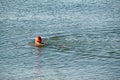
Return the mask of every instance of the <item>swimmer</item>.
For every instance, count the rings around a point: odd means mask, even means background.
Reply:
[[[36,47],[40,47],[44,45],[44,43],[42,43],[42,38],[40,36],[36,36],[35,41],[35,45]]]

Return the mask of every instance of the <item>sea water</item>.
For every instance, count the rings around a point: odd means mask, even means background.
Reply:
[[[0,80],[120,80],[120,0],[0,0]],[[34,42],[35,35],[40,35],[43,39],[45,46],[39,48],[32,46],[28,45],[29,42]]]

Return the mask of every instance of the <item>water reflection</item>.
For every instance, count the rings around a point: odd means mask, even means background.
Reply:
[[[35,75],[35,79],[33,80],[41,80],[40,77],[40,60],[39,62],[40,58],[40,48],[36,48],[36,55],[35,68],[35,73],[34,73]]]

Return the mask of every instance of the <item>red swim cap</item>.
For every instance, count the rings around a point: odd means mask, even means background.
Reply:
[[[41,43],[42,41],[41,37],[40,36],[36,36],[35,41]]]

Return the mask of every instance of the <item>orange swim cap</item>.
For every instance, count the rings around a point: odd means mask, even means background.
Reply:
[[[35,41],[41,43],[42,41],[41,37],[40,36],[36,36]]]

